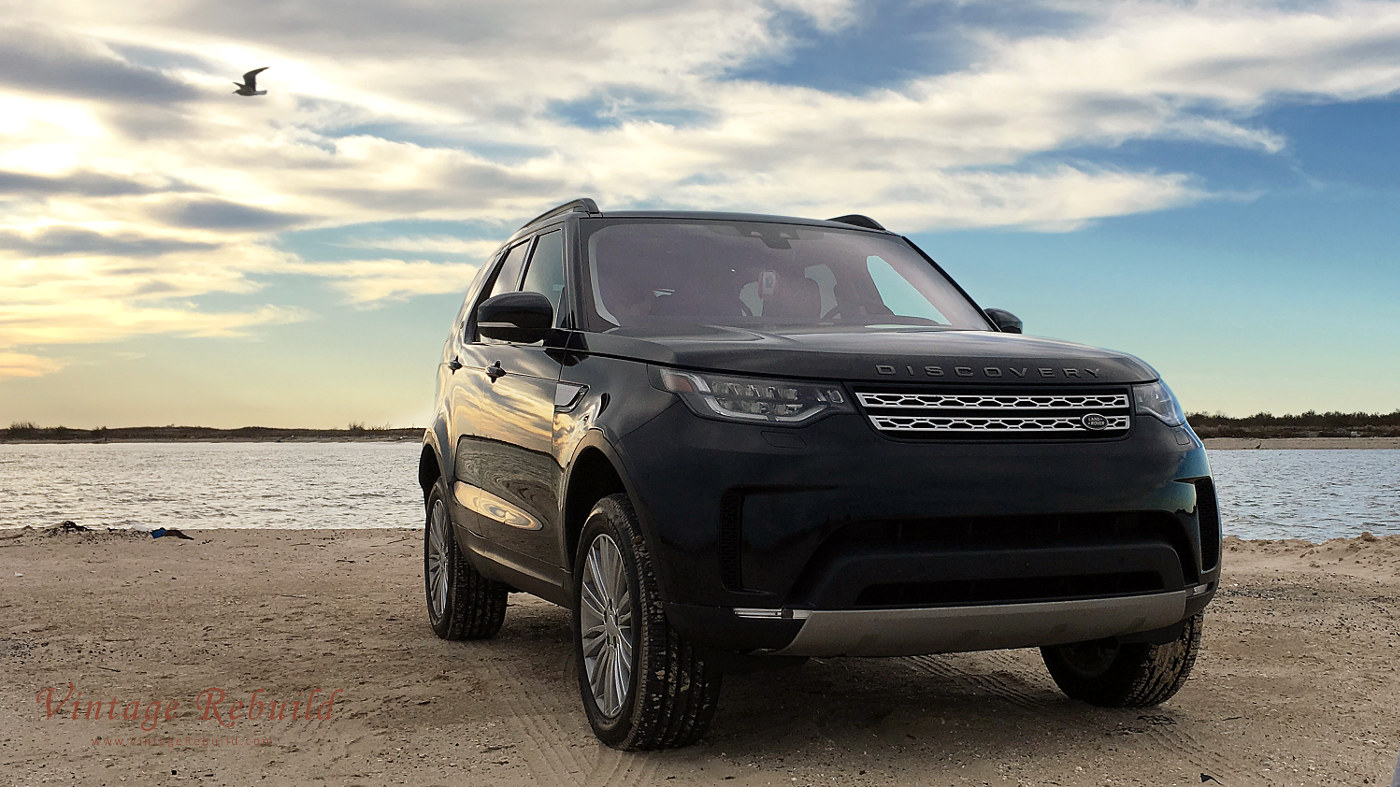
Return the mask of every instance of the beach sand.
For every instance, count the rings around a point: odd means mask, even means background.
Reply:
[[[1344,449],[1400,449],[1400,437],[1359,437],[1355,438],[1337,437],[1265,438],[1242,438],[1218,437],[1207,438],[1203,441],[1207,449],[1222,450],[1267,449],[1323,449],[1327,450]]]
[[[816,660],[788,669],[727,677],[712,731],[702,743],[681,751],[624,755],[595,741],[578,704],[565,611],[523,595],[513,596],[504,632],[488,642],[444,642],[432,636],[423,611],[419,533],[408,531],[195,531],[188,542],[129,533],[0,532],[0,784],[226,784],[737,785],[1108,785],[1386,785],[1400,749],[1400,536],[1312,543],[1227,541],[1223,590],[1208,610],[1202,657],[1183,691],[1161,708],[1112,710],[1078,704],[1057,693],[1034,650],[909,658]],[[228,720],[234,701],[259,703],[259,718]],[[62,704],[71,683],[83,704]],[[314,688],[312,718],[304,718],[303,704]],[[265,718],[281,702],[284,719]]]

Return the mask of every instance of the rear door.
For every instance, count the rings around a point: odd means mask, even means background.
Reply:
[[[501,342],[478,335],[473,314],[466,322],[461,357],[462,383],[455,390],[454,410],[460,413],[462,426],[456,449],[454,496],[476,514],[475,523],[494,559],[557,585],[564,564],[557,528],[561,472],[553,454],[554,395],[561,368],[555,340],[526,344]],[[564,231],[555,227],[509,249],[499,270],[477,303],[490,296],[524,289],[543,293],[553,301],[558,325],[558,305],[563,289]]]

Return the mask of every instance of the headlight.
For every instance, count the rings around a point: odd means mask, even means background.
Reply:
[[[1133,386],[1134,402],[1134,412],[1139,415],[1150,414],[1169,426],[1180,426],[1186,423],[1185,416],[1177,400],[1165,383],[1159,381],[1153,383]]]
[[[833,412],[855,412],[839,385],[834,383],[808,383],[680,371],[653,367],[658,387],[676,394],[698,415],[729,420],[778,425],[801,425]]]

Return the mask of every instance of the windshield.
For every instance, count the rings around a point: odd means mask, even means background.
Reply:
[[[987,330],[991,327],[956,287],[902,239],[870,233],[776,223],[678,219],[587,221],[587,287],[592,301],[585,317],[588,330],[605,331],[618,327],[696,324],[794,328],[834,325],[905,329],[911,326]]]

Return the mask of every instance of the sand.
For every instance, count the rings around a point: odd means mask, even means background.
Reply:
[[[1344,449],[1400,449],[1400,437],[1359,437],[1355,438],[1337,437],[1263,438],[1242,438],[1219,437],[1204,439],[1206,449],[1223,450],[1267,449],[1323,449],[1327,450]]]
[[[0,533],[0,784],[282,784],[681,785],[1121,785],[1386,785],[1400,749],[1400,538],[1336,540],[1325,544],[1227,541],[1224,588],[1208,611],[1203,654],[1183,692],[1162,707],[1144,710],[1099,710],[1060,696],[1033,650],[909,658],[816,660],[788,669],[728,677],[710,736],[694,747],[674,752],[624,755],[596,743],[579,708],[563,609],[514,595],[504,631],[491,642],[451,643],[433,637],[422,610],[419,535],[412,531],[217,531],[185,541],[126,533]],[[71,683],[82,699],[76,720],[63,700]],[[272,706],[283,708],[283,719],[267,720]],[[243,718],[256,701],[259,718]]]

